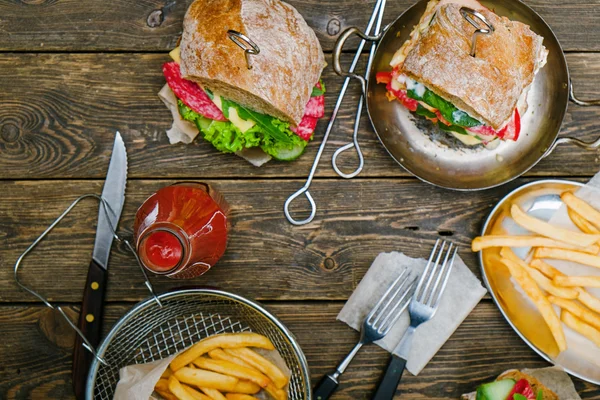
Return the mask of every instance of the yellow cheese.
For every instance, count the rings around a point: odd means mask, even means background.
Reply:
[[[241,132],[245,132],[251,128],[256,124],[255,121],[249,120],[245,120],[239,117],[237,110],[233,107],[229,107],[228,114],[228,118],[231,123],[238,128]],[[213,98],[212,100],[219,109],[223,112],[222,104],[222,100],[220,95],[213,93]]]
[[[180,63],[180,48],[179,46],[175,48],[169,53],[169,55],[175,62]]]
[[[480,140],[473,136],[469,135],[461,134],[454,132],[450,132],[452,135],[463,143],[468,146],[472,146],[477,145],[482,143],[481,140]]]

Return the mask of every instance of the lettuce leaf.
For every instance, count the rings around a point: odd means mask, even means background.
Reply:
[[[471,117],[465,112],[459,109],[430,90],[426,88],[422,96],[419,96],[414,89],[407,90],[407,96],[416,100],[422,101],[432,107],[438,109],[443,117],[453,125],[464,127],[470,127],[483,125],[481,122]]]
[[[326,91],[325,85],[321,78],[320,80],[319,78],[319,82],[321,86],[321,88],[320,88],[315,85],[312,90],[311,95],[311,97],[317,97],[323,95]]]

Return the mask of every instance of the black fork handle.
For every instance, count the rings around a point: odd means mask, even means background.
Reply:
[[[404,358],[394,355],[392,355],[385,374],[377,389],[376,393],[372,400],[392,400],[396,392],[398,386],[401,379],[407,362]]]

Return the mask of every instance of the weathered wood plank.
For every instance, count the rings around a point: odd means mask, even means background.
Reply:
[[[401,382],[402,399],[458,399],[460,394],[472,391],[476,386],[511,368],[542,367],[548,365],[524,344],[512,330],[492,303],[485,300],[477,307],[419,376],[415,377],[407,373]],[[1,306],[0,311],[0,335],[4,338],[0,345],[3,356],[3,364],[0,370],[0,397],[7,400],[41,399],[48,400],[73,398],[70,379],[71,353],[74,334],[57,313],[40,306]],[[279,303],[267,305],[294,333],[307,357],[313,384],[337,364],[353,346],[358,338],[357,333],[335,319],[343,303]],[[332,399],[368,399],[372,393],[387,361],[387,353],[372,344],[362,350],[342,378],[340,388]],[[600,398],[600,388],[574,378],[575,384],[583,399]],[[107,305],[105,323],[107,328],[129,309],[130,305]],[[74,318],[79,310],[73,307],[66,307],[68,313]]]
[[[130,177],[161,178],[193,178],[201,171],[203,177],[307,177],[327,122],[321,119],[314,140],[304,156],[292,163],[272,163],[256,169],[237,156],[220,154],[208,144],[200,140],[192,145],[169,145],[164,131],[170,127],[172,117],[155,94],[165,82],[159,65],[168,59],[165,55],[131,54],[10,54],[0,58],[0,79],[4,84],[0,99],[0,178],[8,179],[55,178],[103,178],[106,172],[106,160],[111,154],[114,130],[120,130],[124,137],[129,155]],[[567,146],[562,146],[529,173],[538,176],[590,176],[600,169],[600,153]],[[360,142],[367,162],[361,177],[407,176],[406,172],[389,157],[376,138],[365,114],[360,131]],[[585,98],[600,98],[600,89],[596,83],[600,72],[600,54],[571,54],[568,58],[577,94]],[[358,94],[355,84],[344,105],[323,157],[318,176],[337,176],[330,166],[331,157],[335,149],[350,140]],[[562,132],[589,141],[595,140],[600,134],[597,122],[600,118],[600,108],[570,105]],[[328,68],[324,76],[328,88],[326,116],[329,116],[342,81]],[[348,171],[356,167],[353,156],[342,157]]]
[[[183,282],[156,277],[152,279],[159,293],[181,285],[206,285],[219,287],[263,300],[317,299],[344,300],[350,295],[378,253],[386,251],[402,251],[413,257],[425,257],[439,236],[449,237],[462,247],[460,254],[471,269],[479,276],[479,268],[475,255],[470,252],[470,241],[480,230],[484,220],[497,201],[512,189],[527,181],[522,179],[500,188],[481,192],[454,193],[448,202],[449,192],[411,179],[369,179],[352,181],[316,180],[310,190],[318,205],[318,213],[314,222],[304,227],[294,227],[286,221],[282,211],[284,200],[301,186],[303,182],[278,180],[222,181],[216,183],[232,206],[232,227],[227,253],[218,265],[201,278]],[[0,236],[4,244],[0,249],[0,302],[30,302],[36,299],[18,288],[12,277],[12,266],[21,252],[80,194],[101,191],[102,181],[0,181]],[[97,204],[92,200],[82,204],[24,262],[20,277],[55,301],[80,301],[95,234],[94,226],[97,216]],[[112,301],[138,301],[148,295],[132,255],[122,246],[116,246],[112,252],[107,300]],[[128,183],[125,207],[121,219],[121,232],[131,235],[135,210],[152,192],[173,181],[134,181]],[[296,206],[302,211],[306,205],[300,201]]]
[[[0,30],[3,38],[0,42],[0,51],[82,51],[165,51],[173,47],[181,33],[183,16],[191,0],[168,1],[154,0],[139,2],[119,0],[108,3],[90,0],[44,1],[11,1],[5,0],[0,2]],[[597,21],[600,17],[600,13],[597,1],[576,0],[567,2],[556,0],[530,0],[526,3],[540,14],[555,31],[565,50],[590,51],[600,50],[600,32],[597,28]],[[325,50],[331,50],[339,32],[351,26],[365,27],[376,0],[327,0],[323,1],[303,0],[290,0],[316,32]],[[415,2],[408,0],[393,0],[387,6],[384,23],[390,22]]]

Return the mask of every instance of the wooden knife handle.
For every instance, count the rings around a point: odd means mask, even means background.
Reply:
[[[96,349],[100,342],[101,336],[101,326],[103,314],[103,306],[108,274],[106,269],[103,268],[92,259],[89,267],[78,324],[77,325],[92,346]],[[77,400],[83,400],[85,397],[86,384],[88,372],[94,357],[92,353],[83,347],[83,341],[79,335],[76,335],[73,354],[72,375],[73,386],[75,394]]]

